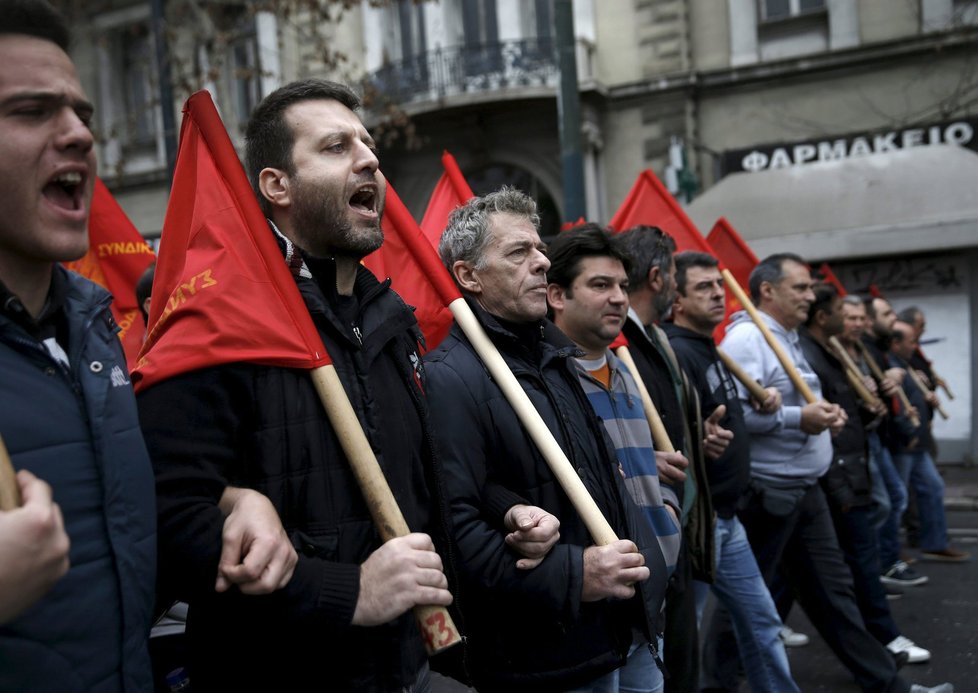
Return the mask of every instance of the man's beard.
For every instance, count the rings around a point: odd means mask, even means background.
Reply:
[[[382,246],[383,238],[379,215],[376,222],[355,228],[350,222],[341,201],[330,195],[331,189],[323,189],[296,176],[293,180],[293,220],[304,244],[300,243],[304,250],[318,257],[349,257],[359,260]]]

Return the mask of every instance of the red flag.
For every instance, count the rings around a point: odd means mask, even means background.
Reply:
[[[579,217],[577,221],[570,222],[566,222],[562,224],[559,230],[561,232],[567,231],[587,223],[586,219],[583,217]]]
[[[465,203],[474,196],[455,159],[448,151],[444,151],[442,157],[444,172],[433,191],[420,226],[433,247],[437,248],[441,236],[446,226],[449,214],[457,207]]]
[[[750,273],[759,262],[756,256],[725,217],[720,217],[707,237],[707,242],[716,252],[716,256],[731,273],[742,287],[747,287]],[[726,291],[726,309],[724,322],[719,325],[714,333],[714,337],[717,344],[721,342],[725,334],[725,328],[732,314],[743,308],[731,291]]]
[[[426,349],[430,351],[435,348],[447,334],[454,320],[446,305],[460,296],[458,289],[440,260],[432,244],[388,182],[386,202],[382,223],[384,243],[381,248],[364,259],[363,264],[379,277],[391,277],[393,289],[409,304],[416,308],[416,317],[425,336]]]
[[[200,90],[185,103],[179,149],[154,282],[149,333],[132,379],[137,391],[184,372],[235,361],[309,369],[331,363],[275,239],[257,201],[209,94]]]
[[[823,282],[833,285],[837,290],[840,296],[845,297],[847,292],[844,287],[827,262],[821,265],[819,269]]]
[[[129,367],[133,368],[143,340],[145,325],[135,294],[135,285],[144,272],[156,259],[154,253],[101,180],[96,178],[89,222],[89,250],[81,259],[64,264],[67,268],[76,272],[107,289],[114,297],[111,308],[114,319],[121,328],[119,335]]]
[[[657,226],[671,236],[677,244],[677,252],[692,250],[714,254],[710,247],[676,200],[650,169],[641,172],[628,195],[609,223],[610,227],[619,232],[639,224]]]

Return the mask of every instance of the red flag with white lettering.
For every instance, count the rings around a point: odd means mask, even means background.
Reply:
[[[89,222],[89,249],[85,256],[76,261],[64,263],[67,268],[76,272],[107,289],[113,296],[111,310],[114,318],[121,329],[119,333],[129,368],[133,368],[143,340],[145,325],[135,294],[135,285],[144,272],[157,259],[153,251],[100,179],[96,178]]]
[[[149,332],[132,379],[137,391],[184,372],[233,361],[309,369],[331,363],[305,305],[208,92],[200,90],[185,103],[179,149],[154,282]]]
[[[712,250],[680,205],[651,170],[646,169],[640,173],[634,185],[618,210],[609,222],[609,226],[616,231],[624,231],[635,225],[646,225],[657,226],[673,238],[677,246],[677,252],[692,250],[713,254]]]
[[[445,338],[454,320],[446,305],[459,296],[457,288],[439,259],[429,237],[424,233],[389,183],[382,223],[384,242],[381,248],[363,259],[363,264],[378,277],[391,277],[393,289],[410,305],[415,307],[415,315],[424,334],[426,350],[432,350]]]
[[[444,172],[437,183],[430,199],[420,226],[433,247],[437,248],[441,236],[447,224],[449,214],[457,207],[462,205],[474,196],[455,159],[448,151],[444,151],[442,157]]]

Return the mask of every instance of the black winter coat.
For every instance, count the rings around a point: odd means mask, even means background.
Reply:
[[[649,635],[662,602],[666,583],[666,567],[653,531],[624,488],[612,447],[580,386],[571,358],[578,350],[552,323],[544,322],[517,335],[474,306],[488,333],[619,537],[633,539],[644,555],[652,574],[632,600],[582,603],[583,551],[594,541],[512,409],[457,325],[438,349],[426,358],[431,414],[443,462],[458,553],[458,565],[468,641],[470,669],[479,690],[561,690],[580,685],[622,665],[635,627]],[[515,494],[512,501],[538,505],[560,520],[560,540],[537,568],[519,571],[515,566],[518,557],[504,542],[503,516],[508,505],[498,502],[500,488]]]
[[[190,605],[188,636],[192,648],[191,677],[194,690],[396,690],[413,682],[426,657],[412,612],[388,624],[369,628],[350,626],[359,591],[359,565],[381,544],[363,499],[306,371],[234,362],[181,375],[145,390],[138,398],[143,428],[156,471],[159,514],[161,580]],[[391,290],[362,268],[357,277],[355,295],[359,300],[359,333],[336,313],[335,273],[331,262],[309,263],[318,281],[299,279],[299,288],[353,406],[411,530],[432,532],[438,542],[437,503],[438,474],[432,454],[416,349],[419,335],[413,314]],[[214,589],[224,519],[217,505],[225,486],[255,488],[272,501],[300,557],[292,579],[284,589],[267,596],[245,596],[234,590],[218,596]]]

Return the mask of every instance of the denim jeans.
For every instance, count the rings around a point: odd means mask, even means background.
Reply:
[[[716,559],[716,576],[711,590],[730,615],[740,656],[752,691],[779,693],[799,690],[792,678],[784,646],[779,637],[782,623],[756,561],[743,526],[737,518],[725,519],[717,517],[715,533]],[[709,587],[705,583],[697,582],[697,617],[701,618]]]
[[[946,519],[944,508],[944,484],[928,451],[923,449],[894,454],[894,462],[905,485],[914,489],[917,495],[917,504],[920,523],[920,548],[924,551],[941,551],[948,547]]]
[[[890,495],[880,469],[877,457],[870,453],[868,461],[871,484],[871,495],[873,503],[870,507],[869,521],[873,531],[877,532],[885,523],[891,513],[892,505]]]
[[[662,673],[655,662],[646,642],[633,642],[629,650],[626,663],[618,669],[602,676],[586,685],[567,693],[661,693],[664,689],[664,681]],[[660,640],[658,650],[662,652],[662,644]]]
[[[872,433],[868,437],[871,458],[876,460],[879,471],[890,497],[891,505],[890,513],[878,531],[880,565],[883,572],[899,560],[900,552],[899,527],[901,519],[907,507],[908,498],[906,485],[900,476],[888,449],[882,445],[878,435]]]

